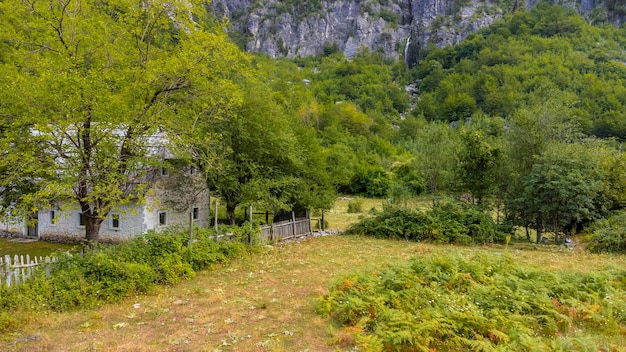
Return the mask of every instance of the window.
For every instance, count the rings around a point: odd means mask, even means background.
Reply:
[[[86,221],[86,217],[83,213],[79,213],[79,226],[85,226]]]
[[[159,226],[166,226],[167,224],[167,212],[165,211],[159,211],[158,214],[158,222]]]
[[[55,210],[51,210],[50,213],[50,224],[55,225],[56,223],[56,214]]]
[[[199,209],[198,207],[194,207],[192,211],[192,219],[194,220],[198,220],[199,216]]]
[[[115,213],[112,213],[110,217],[110,227],[113,229],[119,229],[120,227],[120,218],[119,214]]]
[[[169,169],[165,167],[161,167],[160,170],[160,174],[162,177],[166,177],[169,176]]]

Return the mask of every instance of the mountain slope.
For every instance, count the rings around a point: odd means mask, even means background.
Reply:
[[[360,48],[382,52],[385,56],[415,62],[419,50],[431,42],[440,47],[460,43],[467,35],[494,22],[505,14],[523,6],[533,7],[538,1],[502,0],[489,1],[477,0],[315,0],[262,1],[258,0],[214,0],[211,6],[218,17],[227,18],[231,24],[230,32],[239,44],[249,51],[265,53],[272,57],[305,57],[322,53],[325,48],[336,47],[348,57],[353,57]],[[559,1],[553,3],[574,7],[591,22],[621,24],[626,16],[626,10],[618,0],[585,0]]]

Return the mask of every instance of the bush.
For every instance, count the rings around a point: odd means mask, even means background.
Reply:
[[[587,248],[592,252],[598,253],[602,252],[613,253],[626,253],[626,211],[621,211],[608,218],[601,220],[594,224],[591,229],[592,235],[589,241]]]
[[[438,241],[445,243],[472,244],[497,243],[505,243],[506,233],[500,231],[496,223],[490,215],[478,207],[461,202],[444,202],[436,205],[429,213],[435,221],[435,226],[438,230]]]
[[[6,312],[0,312],[0,332],[5,332],[10,331],[14,329],[18,326],[18,322],[13,316]]]
[[[347,208],[347,213],[361,213],[362,211],[362,201],[359,200],[349,201]]]
[[[0,286],[0,311],[43,311],[48,310],[63,311],[79,308],[90,308],[106,302],[116,302],[126,297],[147,292],[158,284],[174,284],[193,277],[196,271],[208,268],[215,263],[222,262],[245,251],[246,247],[241,242],[217,242],[212,239],[208,230],[197,230],[194,243],[188,248],[188,234],[184,232],[173,232],[160,233],[150,232],[118,245],[100,246],[81,255],[72,256],[66,255],[59,257],[58,262],[51,265],[49,277],[41,269],[22,284],[10,287]],[[241,228],[241,233],[238,237],[250,242],[252,232],[249,227]],[[13,322],[0,315],[0,329],[13,327]]]
[[[594,342],[603,343],[613,336],[621,336],[626,323],[626,291],[622,280],[624,272],[618,270],[586,273],[556,272],[528,267],[509,258],[481,255],[468,259],[440,255],[416,258],[407,265],[401,265],[362,274],[350,274],[333,282],[327,295],[319,301],[318,311],[330,317],[343,326],[357,346],[370,351],[496,351],[567,350],[581,332],[600,337]],[[599,345],[591,345],[588,350],[604,349]],[[379,347],[375,349],[367,348],[366,344]]]
[[[391,180],[388,174],[384,170],[372,168],[374,169],[366,169],[357,171],[351,181],[351,193],[358,194],[363,194],[370,197],[378,198],[386,196],[391,186]]]
[[[319,220],[315,222],[314,229],[319,230],[321,230],[320,226],[321,220],[322,219],[317,219]],[[324,230],[328,230],[329,228],[329,224],[328,220],[324,219]]]
[[[258,224],[252,224],[249,222],[245,222],[242,226],[235,228],[233,233],[234,233],[236,241],[242,243],[252,245],[256,245],[260,244],[260,236],[261,232],[260,228]]]
[[[489,214],[474,206],[458,202],[445,202],[434,207],[431,211],[425,212],[412,210],[402,207],[386,205],[381,212],[374,211],[373,216],[362,219],[348,228],[346,234],[360,234],[382,238],[392,238],[416,241],[426,241],[438,243],[453,243],[465,245],[491,243],[495,242],[500,243],[505,243],[506,234],[499,229]]]
[[[348,234],[361,234],[381,238],[388,238],[418,241],[425,240],[431,240],[434,236],[434,232],[432,219],[425,213],[413,211],[406,208],[384,205],[382,212],[373,210],[373,216],[361,219],[360,221],[351,225],[346,232]]]

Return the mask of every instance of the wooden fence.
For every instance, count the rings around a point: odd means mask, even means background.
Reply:
[[[284,240],[308,236],[312,235],[311,223],[309,218],[299,218],[301,219],[296,219],[279,222],[267,225],[261,227],[261,242],[277,240]]]
[[[18,284],[28,278],[41,265],[45,266],[46,273],[49,273],[50,268],[48,264],[58,261],[56,257],[50,257],[46,256],[45,258],[41,256],[37,257],[36,256],[31,259],[29,255],[23,256],[14,255],[13,260],[8,254],[3,257],[0,257],[0,283],[9,286]]]

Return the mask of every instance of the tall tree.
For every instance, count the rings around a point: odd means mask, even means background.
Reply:
[[[273,92],[264,84],[251,80],[244,84],[242,102],[228,118],[213,121],[207,128],[212,131],[219,131],[220,138],[215,141],[214,147],[218,151],[219,157],[212,168],[207,169],[209,185],[224,199],[229,223],[235,224],[235,211],[238,206],[244,204],[256,204],[275,211],[290,209],[297,205],[305,208],[310,206],[326,208],[330,203],[332,189],[323,165],[322,155],[312,128],[306,126],[294,115],[289,115],[275,99]]]
[[[556,143],[549,146],[533,166],[531,171],[523,180],[523,193],[519,196],[525,199],[524,203],[528,205],[528,213],[536,217],[537,235],[537,242],[541,242],[542,232],[546,229],[553,232],[557,235],[567,233],[577,222],[594,219],[602,210],[598,199],[601,195],[605,176],[599,160],[595,159],[583,145]]]
[[[449,191],[454,178],[458,163],[459,143],[458,132],[445,123],[433,122],[417,132],[414,141],[410,147],[415,156],[415,167],[425,181],[427,190],[433,197],[433,203],[436,203],[438,196],[441,191]]]
[[[205,109],[218,103],[229,104],[227,100],[218,101],[214,98],[221,90],[223,73],[237,68],[238,50],[228,43],[222,29],[211,23],[201,4],[190,1],[153,0],[149,1],[115,0],[94,2],[85,0],[23,1],[0,2],[0,36],[7,51],[2,54],[2,64],[12,66],[10,81],[12,85],[3,99],[14,103],[0,105],[0,116],[8,116],[11,126],[3,136],[2,153],[10,156],[1,162],[18,159],[30,164],[25,170],[47,170],[46,177],[32,176],[40,183],[38,189],[22,199],[26,208],[35,209],[59,200],[72,199],[78,203],[85,218],[85,236],[88,241],[97,241],[101,224],[113,207],[141,196],[145,188],[138,184],[147,174],[148,169],[163,158],[163,149],[168,142],[167,128],[176,120],[187,118],[189,100],[197,100],[192,107]],[[25,139],[39,142],[44,148],[38,151],[31,147],[16,150],[7,147]]]
[[[570,98],[565,94],[554,91],[547,91],[542,94],[543,98],[536,101],[537,106],[521,109],[510,118],[507,124],[505,143],[506,164],[502,166],[507,175],[500,184],[504,198],[508,220],[513,224],[523,226],[526,230],[527,237],[530,241],[530,226],[536,226],[537,217],[530,210],[530,205],[525,202],[531,199],[519,196],[524,192],[523,180],[531,171],[538,158],[545,152],[549,145],[556,143],[569,143],[580,139],[580,130],[577,124],[572,118],[568,107]]]
[[[500,167],[502,156],[501,150],[492,142],[490,143],[482,131],[478,130],[464,131],[461,135],[462,147],[460,153],[460,173],[459,177],[462,189],[471,193],[472,197],[476,199],[479,205],[483,203],[487,197],[491,195],[495,192],[497,183],[497,172]]]

